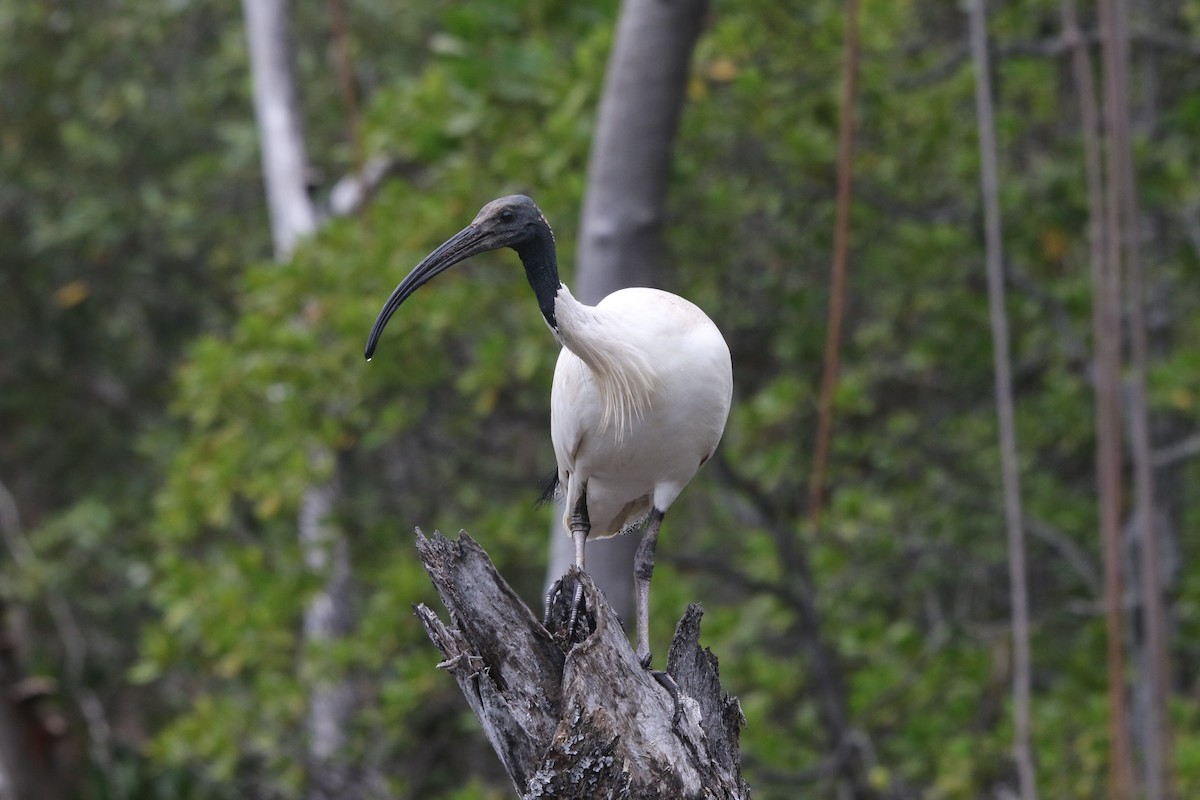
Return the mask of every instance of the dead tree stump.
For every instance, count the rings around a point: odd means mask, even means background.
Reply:
[[[668,655],[667,672],[680,688],[679,717],[671,693],[639,664],[616,616],[587,575],[573,570],[554,604],[548,630],[500,576],[484,550],[464,532],[456,542],[435,533],[431,539],[417,531],[417,550],[451,618],[448,626],[423,603],[415,609],[429,636],[445,657],[438,667],[452,673],[523,800],[534,798],[688,799],[744,800],[751,796],[740,770],[739,735],[745,721],[736,698],[721,695],[716,656],[699,645],[700,606],[690,605],[678,626]],[[565,622],[575,580],[582,582],[587,611],[577,622],[576,641],[565,642]]]

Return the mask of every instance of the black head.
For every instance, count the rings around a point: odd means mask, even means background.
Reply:
[[[449,239],[431,253],[406,276],[392,293],[380,312],[370,332],[365,352],[366,359],[370,360],[385,325],[401,304],[417,289],[448,268],[482,252],[507,247],[517,250],[529,270],[528,253],[548,238],[552,251],[553,240],[548,223],[534,202],[525,195],[512,195],[491,201],[481,209],[471,224]],[[555,284],[557,279],[556,269],[552,267]]]
[[[469,227],[478,229],[483,238],[488,244],[482,249],[495,249],[503,247],[518,249],[521,245],[537,238],[543,230],[548,230],[549,226],[540,210],[530,198],[524,195],[511,195],[494,200],[483,206]]]

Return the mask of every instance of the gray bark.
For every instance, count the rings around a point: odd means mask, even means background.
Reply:
[[[1138,640],[1140,675],[1134,695],[1144,701],[1139,704],[1145,797],[1149,800],[1169,800],[1174,797],[1172,739],[1168,706],[1169,692],[1169,659],[1165,615],[1164,588],[1161,570],[1161,526],[1157,516],[1156,488],[1151,453],[1151,419],[1146,388],[1149,357],[1145,280],[1139,233],[1139,213],[1130,126],[1128,13],[1125,1],[1101,3],[1102,47],[1106,75],[1111,70],[1114,83],[1109,100],[1115,105],[1110,114],[1110,180],[1115,183],[1125,257],[1129,339],[1128,418],[1130,433],[1130,450],[1133,462],[1135,503],[1132,524],[1138,535],[1139,551],[1138,559],[1142,626]]]
[[[613,50],[610,55],[589,163],[573,292],[582,301],[594,304],[618,288],[656,285],[662,258],[662,230],[672,150],[685,97],[690,60],[707,7],[707,0],[624,0],[620,10]],[[632,619],[633,599],[632,562],[639,538],[632,535],[588,543],[587,570],[609,599],[621,619]],[[573,548],[558,519],[552,525],[547,585],[562,575],[573,562]]]
[[[286,0],[243,0],[243,5],[252,73],[254,106],[259,131],[264,179],[276,258],[280,260],[288,259],[298,239],[313,232],[316,227],[316,214],[307,192],[307,162],[292,63]]]
[[[1105,191],[1100,142],[1100,115],[1096,100],[1095,84],[1087,43],[1079,25],[1074,0],[1063,0],[1063,39],[1071,48],[1073,77],[1079,98],[1088,204],[1089,259],[1093,297],[1092,324],[1094,347],[1094,381],[1098,515],[1104,560],[1104,587],[1107,641],[1109,764],[1110,796],[1118,799],[1132,796],[1132,766],[1122,643],[1122,573],[1119,557],[1121,502],[1121,446],[1119,426],[1118,391],[1120,321],[1115,264],[1109,262],[1109,251]]]
[[[588,575],[572,570],[563,583],[582,582],[587,609],[578,622],[575,641],[565,641],[563,630],[572,591],[568,584],[552,608],[548,630],[502,579],[481,547],[463,532],[456,542],[436,534],[428,539],[418,531],[417,550],[451,617],[448,625],[423,603],[416,614],[445,659],[437,666],[452,673],[522,798],[749,798],[749,789],[741,777],[738,741],[745,721],[736,698],[721,695],[716,656],[699,646],[700,607],[691,605],[678,626],[668,657],[667,671],[679,688],[680,712],[677,720],[672,695],[639,663],[613,611]]]
[[[1031,661],[1024,529],[1015,423],[1015,406],[1009,347],[1009,326],[1006,310],[997,157],[984,0],[975,0],[970,9],[970,37],[975,70],[975,89],[979,130],[981,189],[984,210],[989,306],[994,359],[995,388],[1009,564],[1013,651],[1013,755],[1017,771],[1019,793],[1022,800],[1036,800],[1038,794],[1031,744]]]
[[[304,641],[311,647],[319,648],[349,633],[353,627],[352,578],[348,543],[342,530],[329,522],[338,493],[333,481],[309,487],[304,494],[298,519],[299,536],[307,569],[324,578],[324,583],[305,608],[303,616]],[[360,772],[355,765],[345,759],[349,728],[358,705],[353,685],[345,675],[318,678],[311,685],[307,720],[308,800],[346,800],[366,796]]]
[[[690,60],[707,6],[707,0],[678,0],[668,3],[657,0],[627,0],[622,5],[606,77],[588,169],[587,193],[584,199],[579,250],[579,270],[575,282],[576,295],[586,302],[595,302],[618,288],[655,283],[662,256],[662,230],[672,151],[685,96]]]
[[[307,192],[307,158],[292,62],[286,0],[243,0],[265,185],[276,259],[283,262],[289,259],[299,240],[317,230],[318,214]],[[333,462],[334,475],[327,482],[310,486],[303,495],[297,521],[298,535],[307,567],[322,577],[325,583],[304,610],[303,631],[307,645],[318,648],[348,632],[352,625],[351,594],[352,572],[344,532],[330,521],[337,496],[336,463],[331,452],[316,446],[308,455],[313,463]],[[308,799],[340,798],[344,800],[364,795],[362,776],[341,760],[351,719],[358,708],[352,686],[345,676],[317,680],[310,692],[307,723]]]

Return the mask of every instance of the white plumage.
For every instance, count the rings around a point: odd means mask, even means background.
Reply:
[[[566,501],[565,528],[570,531],[570,515],[586,485],[590,538],[610,537],[644,518],[654,506],[664,513],[704,462],[710,458],[722,435],[732,396],[732,368],[728,349],[718,329],[702,311],[687,300],[657,289],[633,288],[616,291],[593,308],[580,303],[563,286],[557,299],[558,338],[563,345],[555,370],[551,399],[551,436]]]
[[[551,431],[560,481],[566,496],[565,525],[574,540],[577,567],[583,568],[586,539],[612,536],[641,521],[646,520],[636,559],[638,656],[649,667],[648,595],[658,531],[664,514],[699,468],[712,456],[724,429],[733,391],[730,351],[717,328],[697,306],[675,295],[654,289],[633,288],[616,291],[594,307],[577,301],[559,279],[553,235],[541,211],[528,197],[517,195],[494,200],[483,208],[472,223],[432,252],[397,286],[379,314],[369,336],[365,356],[370,359],[389,317],[416,289],[449,267],[483,251],[509,246],[518,252],[548,327],[563,346],[555,371],[551,399]],[[582,587],[578,587],[567,632],[573,627]]]

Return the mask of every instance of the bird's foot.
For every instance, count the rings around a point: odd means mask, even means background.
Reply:
[[[583,584],[576,578],[567,626],[567,639],[570,640],[574,632],[578,619],[579,611],[582,605],[586,614],[586,608],[583,602]]]
[[[561,592],[563,579],[559,578],[552,583],[547,590],[544,599],[544,611],[542,623],[545,628],[549,629],[551,625],[552,612],[554,608],[554,602]]]
[[[595,626],[589,617],[584,595],[583,585],[579,578],[580,573],[576,568],[572,568],[564,576],[553,583],[546,594],[543,626],[558,638],[558,631],[566,631],[561,640],[569,644],[581,641],[589,635]]]
[[[677,729],[682,713],[682,696],[678,685],[674,678],[667,672],[651,668],[651,653],[647,651],[639,656],[639,661],[643,669],[647,670],[656,681],[672,695],[673,705],[672,727]]]

